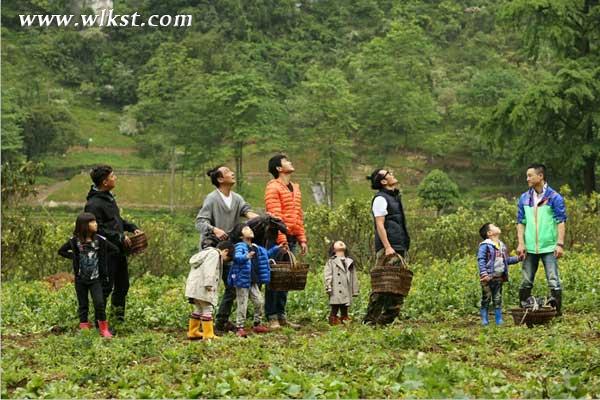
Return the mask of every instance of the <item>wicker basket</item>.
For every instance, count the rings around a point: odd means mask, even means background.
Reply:
[[[532,327],[534,325],[539,325],[549,323],[556,315],[556,309],[553,307],[543,307],[539,309],[534,311],[530,309],[522,308],[515,308],[510,310],[513,317],[514,323],[517,325],[525,324],[529,327]]]
[[[271,260],[271,279],[269,285],[269,289],[275,291],[285,291],[304,290],[306,284],[309,265],[304,263],[298,263],[293,253],[288,252],[289,260],[291,261],[277,261]]]
[[[129,236],[131,244],[127,249],[127,253],[133,255],[142,253],[148,246],[148,243],[146,235],[144,232],[140,232],[140,233]]]
[[[405,260],[399,255],[393,255],[392,257],[398,257],[400,261],[400,265],[388,265],[391,259],[387,256],[384,260],[383,265],[374,267],[370,272],[371,278],[371,287],[373,293],[392,293],[407,296],[410,290],[413,276],[413,272],[409,270]]]

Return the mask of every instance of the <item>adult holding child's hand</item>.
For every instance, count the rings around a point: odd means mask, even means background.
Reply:
[[[523,278],[519,292],[520,303],[524,303],[531,295],[535,277],[540,260],[543,264],[551,296],[556,300],[557,315],[561,315],[562,297],[562,288],[559,276],[557,260],[563,256],[565,239],[566,209],[563,197],[548,185],[546,167],[542,164],[531,164],[527,169],[526,173],[529,189],[520,196],[517,217],[518,253],[519,257],[524,258],[522,269]]]

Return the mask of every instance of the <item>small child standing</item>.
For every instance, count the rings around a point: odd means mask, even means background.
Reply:
[[[497,326],[503,324],[502,311],[502,283],[508,281],[508,265],[519,263],[519,258],[515,256],[509,256],[506,245],[500,239],[501,229],[492,223],[486,223],[479,230],[480,235],[483,240],[479,246],[478,255],[478,264],[480,281],[482,288],[482,296],[480,312],[483,326],[489,325],[488,312],[489,305],[492,301],[495,309],[495,322]]]
[[[240,337],[248,336],[244,329],[244,325],[246,318],[248,302],[248,297],[254,304],[254,325],[252,329],[255,333],[266,333],[270,330],[261,323],[263,314],[264,300],[259,285],[270,283],[270,269],[269,260],[275,257],[280,250],[281,246],[274,246],[268,251],[263,247],[253,243],[254,231],[247,225],[240,224],[234,228],[230,235],[231,239],[235,242],[235,253],[228,278],[228,284],[236,288],[237,313],[236,318],[236,335]]]
[[[105,238],[97,234],[97,221],[93,214],[85,212],[77,216],[73,237],[66,242],[58,251],[58,255],[72,260],[73,270],[75,278],[75,287],[78,303],[79,325],[80,329],[90,329],[91,325],[88,321],[89,302],[88,293],[91,293],[94,306],[95,316],[101,336],[108,338],[112,337],[106,316],[105,305],[103,293],[103,286],[108,280],[108,271],[107,264],[109,255],[119,254],[120,250]]]
[[[218,300],[218,287],[222,271],[223,263],[230,261],[234,252],[234,247],[230,241],[222,241],[217,244],[216,248],[210,247],[202,250],[191,257],[189,261],[191,268],[186,282],[185,295],[194,306],[195,308],[190,317],[188,331],[188,339],[193,340],[202,339],[207,340],[218,338],[214,333],[213,316],[212,318],[213,309],[216,305]]]
[[[348,314],[348,308],[351,304],[353,297],[358,296],[359,290],[359,284],[355,269],[354,261],[348,256],[347,247],[343,241],[335,241],[331,246],[329,250],[329,258],[324,269],[324,276],[325,288],[329,298],[329,302],[331,309],[329,320],[329,325],[336,325],[350,321]],[[339,311],[340,317],[337,316]]]

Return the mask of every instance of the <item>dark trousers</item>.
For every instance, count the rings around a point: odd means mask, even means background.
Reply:
[[[392,323],[399,314],[404,300],[404,296],[399,294],[387,293],[371,293],[366,315],[364,321],[365,323],[380,324],[384,325]]]
[[[339,312],[341,317],[348,317],[348,305],[344,304],[332,304],[330,305],[331,309],[330,316],[337,316]]]
[[[111,291],[112,293],[111,301],[112,307],[112,313],[118,321],[123,321],[125,316],[126,298],[130,286],[129,281],[128,264],[126,256],[122,254],[109,256],[109,264],[108,262],[109,276],[108,282],[104,286],[104,300],[106,304]]]
[[[399,314],[404,300],[404,296],[399,294],[389,293],[371,293],[370,296],[364,323],[371,324],[379,324],[384,325],[392,323]],[[377,255],[376,265],[382,265],[385,258],[384,251],[380,250]],[[404,259],[406,256],[406,252],[398,252]],[[392,265],[398,263],[397,259]]]
[[[224,325],[228,322],[236,297],[236,292],[235,287],[229,286],[227,284],[227,278],[231,265],[232,264],[228,263],[223,266],[223,270],[222,277],[225,287],[224,293],[220,301],[216,317],[216,324],[219,329],[223,329]]]
[[[495,308],[502,308],[502,288],[503,284],[502,280],[498,279],[493,279],[488,282],[482,283],[482,292],[481,309],[487,309],[492,302]]]
[[[78,303],[78,313],[80,322],[88,322],[89,302],[89,298],[88,293],[91,293],[92,300],[94,305],[95,319],[102,321],[106,320],[105,303],[103,293],[103,287],[99,278],[92,281],[87,282],[76,279],[75,282],[75,287]]]
[[[286,308],[288,292],[286,291],[276,291],[270,290],[267,286],[265,293],[265,314],[269,320],[282,319],[286,319],[285,312],[285,308]]]
[[[270,290],[268,284],[265,291],[265,314],[268,320],[282,319],[281,320],[287,319],[285,311],[288,295],[288,291],[276,291]],[[289,250],[293,253],[296,248],[298,243],[296,237],[287,236]],[[277,259],[280,261],[287,260],[288,258],[286,253]]]

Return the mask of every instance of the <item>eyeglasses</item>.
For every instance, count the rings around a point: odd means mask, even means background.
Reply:
[[[381,180],[385,179],[388,175],[393,175],[390,171],[386,171],[386,173],[379,179]]]

